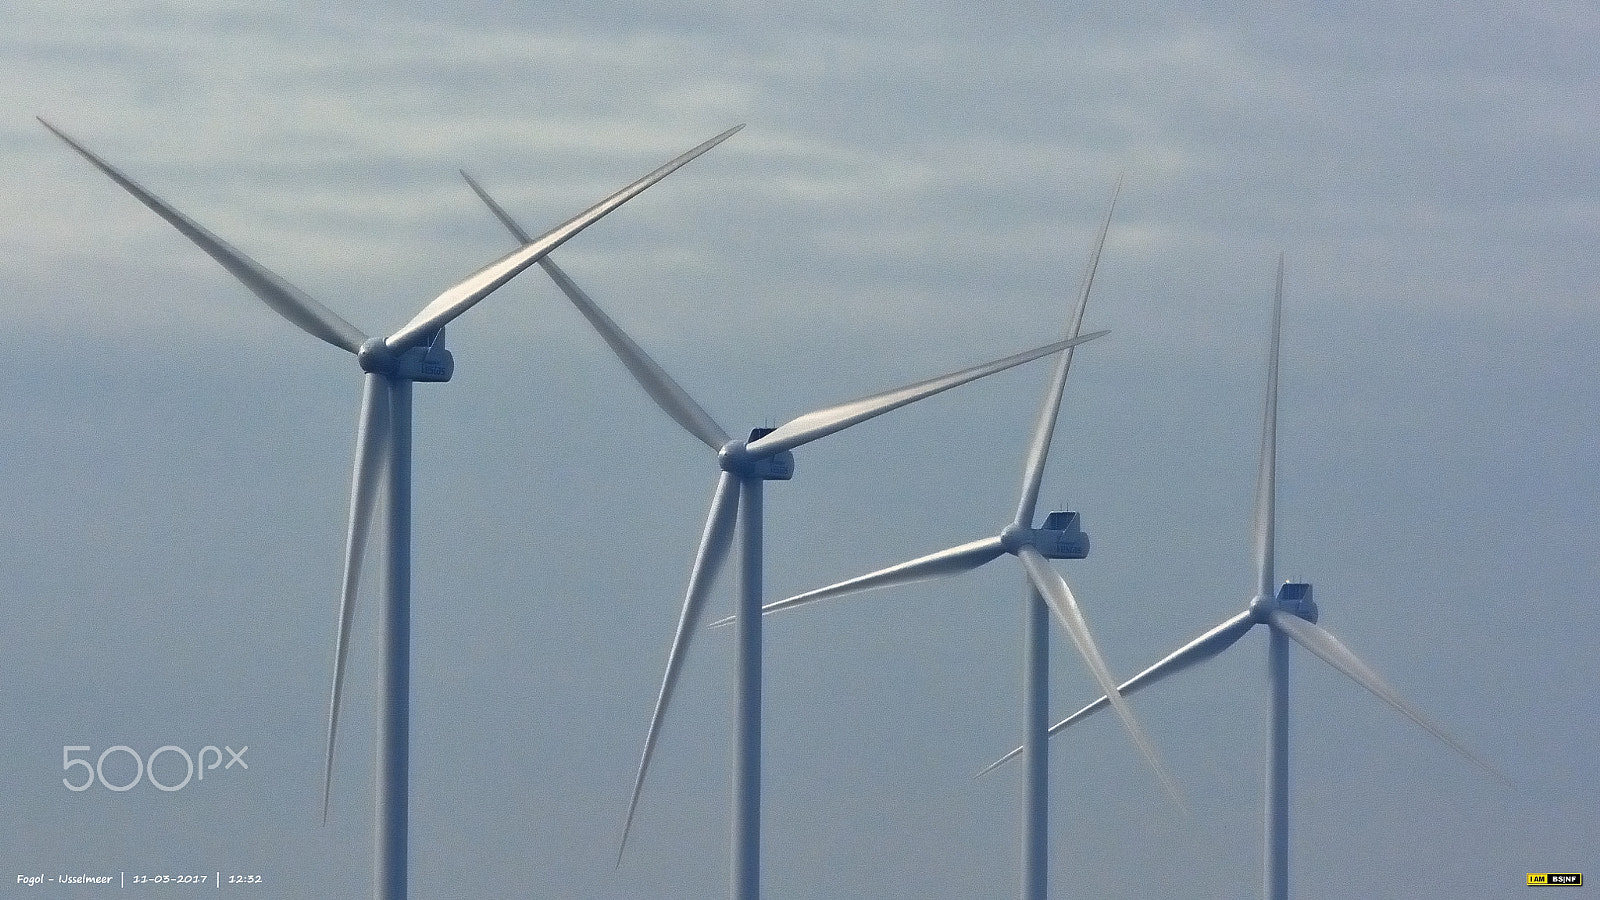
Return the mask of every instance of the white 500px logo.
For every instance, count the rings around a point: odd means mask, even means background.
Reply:
[[[242,769],[250,768],[242,758],[249,746],[242,747],[237,751],[225,746],[229,758],[226,765],[222,765],[222,750],[213,745],[204,746],[197,752],[198,761],[182,748],[175,745],[167,745],[157,748],[145,759],[129,746],[117,745],[104,749],[93,766],[86,758],[72,758],[75,752],[92,753],[92,747],[86,746],[63,746],[63,769],[68,772],[80,766],[85,770],[82,781],[76,784],[68,777],[63,777],[63,786],[72,791],[79,792],[87,790],[98,780],[103,787],[114,792],[128,791],[144,779],[160,790],[169,792],[181,790],[194,778],[203,781],[206,772],[222,766],[224,771],[238,766]],[[116,784],[106,778],[104,770],[107,758],[114,754],[125,754],[133,759],[136,767],[133,777],[124,784]],[[164,783],[157,778],[155,767],[157,759],[164,754],[178,755],[187,769],[182,780],[175,783]],[[212,758],[207,766],[208,753]]]

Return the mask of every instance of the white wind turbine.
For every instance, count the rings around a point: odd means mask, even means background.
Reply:
[[[445,325],[583,229],[736,132],[740,125],[704,142],[443,292],[393,335],[370,338],[353,325],[166,203],[41,118],[44,126],[205,251],[275,311],[309,334],[354,355],[366,378],[358,424],[332,690],[330,698],[322,817],[326,823],[343,677],[363,555],[380,493],[387,513],[387,574],[379,615],[381,629],[375,894],[381,900],[397,900],[406,896],[408,799],[412,382],[447,382],[453,374],[453,358],[444,345]]]
[[[854,593],[937,578],[969,571],[1008,553],[1018,558],[1026,575],[1023,700],[1023,733],[1027,770],[1023,790],[1023,837],[1021,896],[1025,900],[1042,900],[1048,893],[1048,782],[1046,728],[1048,720],[1048,655],[1049,619],[1052,612],[1075,644],[1096,681],[1107,694],[1139,749],[1151,764],[1175,800],[1180,794],[1138,723],[1117,692],[1114,679],[1093,640],[1075,597],[1061,575],[1045,560],[1086,558],[1090,545],[1074,511],[1052,511],[1039,529],[1033,525],[1043,474],[1072,358],[1070,349],[1059,360],[1040,411],[1025,465],[1020,499],[1014,519],[997,536],[981,539],[763,606],[765,614]],[[1087,266],[1067,332],[1069,338],[1078,335],[1120,185],[1120,179]]]
[[[716,452],[721,473],[690,576],[685,599],[639,765],[622,838],[624,849],[664,717],[711,589],[734,541],[736,524],[740,524],[741,574],[737,608],[736,663],[737,673],[733,786],[731,896],[736,900],[755,900],[759,896],[760,784],[762,539],[764,481],[791,479],[794,466],[792,449],[886,412],[968,382],[1099,337],[1104,331],[1077,336],[1003,359],[799,416],[777,428],[754,428],[747,439],[733,439],[548,257],[540,264],[598,332],[658,406],[677,423]],[[527,233],[464,171],[467,181],[518,240],[527,241]]]
[[[1318,612],[1310,583],[1285,582],[1273,593],[1275,460],[1278,371],[1284,258],[1280,255],[1277,271],[1253,528],[1256,593],[1245,610],[1222,622],[1119,686],[1121,693],[1130,694],[1183,669],[1213,657],[1234,644],[1258,623],[1269,630],[1268,679],[1270,686],[1268,760],[1265,788],[1265,834],[1263,896],[1268,900],[1288,900],[1288,640],[1293,640],[1362,686],[1497,779],[1506,782],[1505,777],[1417,709],[1317,622]],[[1048,729],[1051,736],[1108,705],[1104,696]],[[986,772],[1024,751],[1019,747],[987,768]]]

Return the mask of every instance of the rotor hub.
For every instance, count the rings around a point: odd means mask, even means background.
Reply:
[[[1275,598],[1258,595],[1251,600],[1248,606],[1248,610],[1255,622],[1264,623],[1268,620],[1270,612],[1277,608],[1277,604]]]
[[[999,536],[1002,549],[1014,556],[1023,546],[1033,546],[1035,535],[1033,529],[1013,523],[1006,526]]]
[[[398,358],[381,337],[374,337],[364,341],[357,353],[358,364],[363,371],[372,374],[393,375],[398,368]]]
[[[721,470],[734,474],[740,474],[749,467],[752,458],[747,449],[747,442],[743,440],[731,440],[718,451],[718,465]]]

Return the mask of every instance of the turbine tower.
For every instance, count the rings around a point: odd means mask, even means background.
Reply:
[[[1268,756],[1265,784],[1265,821],[1263,896],[1267,900],[1288,900],[1288,641],[1294,641],[1359,684],[1503,783],[1508,779],[1417,709],[1318,623],[1318,613],[1310,583],[1285,582],[1273,592],[1276,418],[1283,270],[1282,254],[1278,260],[1253,527],[1253,552],[1256,574],[1256,593],[1245,610],[1219,624],[1119,686],[1122,695],[1130,694],[1227,649],[1259,623],[1269,631],[1268,662],[1269,705]],[[1107,706],[1106,695],[1048,729],[1051,736]],[[1020,747],[989,766],[984,773],[1025,751]]]
[[[737,605],[736,678],[732,832],[731,896],[736,900],[757,900],[759,893],[761,672],[762,648],[763,483],[793,478],[793,449],[889,411],[968,382],[1097,338],[1107,332],[1078,336],[988,363],[799,416],[777,428],[754,428],[746,439],[733,439],[548,257],[540,264],[598,332],[657,405],[681,426],[716,452],[721,474],[717,482],[638,768],[618,856],[620,862],[668,706],[714,582],[734,543],[736,525],[740,544],[740,584]],[[527,232],[465,171],[464,178],[514,236],[526,243]]]
[[[386,580],[379,616],[381,630],[376,831],[375,896],[381,900],[399,900],[407,894],[409,700],[412,383],[446,381],[453,375],[453,359],[444,342],[445,325],[583,229],[736,132],[741,125],[713,137],[446,290],[391,336],[370,338],[350,323],[166,203],[41,118],[44,126],[205,251],[275,311],[306,332],[355,356],[365,376],[357,435],[328,725],[322,817],[326,824],[343,677],[363,556],[380,493],[386,510]]]
[[[1065,580],[1045,560],[1086,558],[1090,544],[1075,512],[1057,511],[1048,514],[1041,528],[1033,525],[1044,470],[1072,358],[1070,349],[1059,360],[1042,404],[1024,467],[1021,494],[1015,516],[1001,533],[763,606],[764,614],[859,592],[942,577],[969,571],[1008,553],[1018,558],[1026,577],[1023,653],[1023,734],[1027,769],[1023,789],[1021,896],[1025,900],[1043,900],[1048,891],[1048,781],[1046,733],[1048,718],[1048,654],[1049,620],[1052,612],[1071,638],[1096,681],[1110,697],[1132,738],[1176,801],[1180,795],[1145,734],[1117,692],[1114,680],[1091,635],[1078,604]],[[1069,340],[1079,332],[1120,185],[1120,178],[1088,262],[1067,331]]]

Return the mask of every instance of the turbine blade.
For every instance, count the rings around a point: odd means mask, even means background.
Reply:
[[[1273,310],[1271,344],[1259,460],[1258,479],[1254,515],[1253,544],[1258,596],[1268,598],[1273,596],[1273,582],[1276,424],[1284,260],[1281,252],[1278,263]]]
[[[1058,358],[1054,375],[1041,408],[1024,468],[1023,484],[1015,523],[1023,527],[1031,527],[1035,513],[1045,465],[1051,445],[1067,378],[1075,351],[1068,349]],[[1076,306],[1068,324],[1066,338],[1074,338],[1079,335],[1100,257],[1122,183],[1120,174],[1082,279]]]
[[[460,315],[542,257],[604,216],[738,131],[741,124],[706,141],[677,157],[517,250],[480,270],[439,295],[401,329],[386,339],[386,344],[397,353],[424,342],[430,332]]]
[[[1128,731],[1136,746],[1145,757],[1174,801],[1183,807],[1182,795],[1175,782],[1162,764],[1154,747],[1118,690],[1110,671],[1093,640],[1078,604],[1063,578],[1033,546],[1023,546],[1017,553],[1033,586],[1045,600],[1076,646],[1093,676]]]
[[[846,403],[805,414],[791,420],[748,446],[750,452],[759,456],[770,455],[799,446],[900,407],[972,381],[1100,337],[1109,332],[1100,331],[1083,336],[1050,344],[1001,359]]]
[[[656,404],[682,427],[714,450],[720,450],[730,439],[725,430],[657,363],[624,332],[549,256],[539,260],[540,265],[592,325]],[[461,171],[467,183],[516,238],[524,244],[531,243],[527,233],[471,175]]]
[[[733,540],[740,488],[739,479],[730,473],[723,472],[717,485],[700,545],[692,568],[684,604],[668,658],[667,666],[647,734],[630,801],[617,859],[619,866],[637,809],[643,785],[660,733],[661,725],[712,585],[726,558]]]
[[[1470,750],[1466,745],[1422,713],[1329,632],[1317,625],[1278,609],[1269,613],[1269,622],[1303,647],[1366,689],[1496,779],[1509,785],[1509,778]]]
[[[491,211],[511,233],[520,245],[526,245],[532,242],[532,237],[510,215],[480,184],[476,179],[464,170],[458,170],[469,186],[488,207]]]
[[[75,140],[40,118],[42,125],[207,253],[277,313],[306,332],[332,345],[356,354],[367,336],[354,326],[306,294],[148,191]]]
[[[379,478],[387,464],[391,446],[390,407],[390,388],[384,376],[369,372],[366,376],[358,424],[343,577],[335,652],[335,663],[328,721],[322,818],[326,825],[330,798],[336,735],[346,663],[363,559],[379,492]]]
[[[962,573],[986,564],[1004,553],[1000,537],[991,537],[954,547],[829,586],[770,603],[761,609],[764,615],[814,602],[866,591],[939,578]],[[711,627],[719,627],[734,622],[736,617],[730,616],[713,623]]]
[[[546,257],[539,263],[591,324],[655,403],[684,429],[714,450],[721,450],[730,440],[729,435],[666,371],[649,356],[555,264],[553,259]]]
[[[1126,696],[1182,670],[1213,657],[1234,644],[1256,623],[1248,609],[1211,629],[1120,685],[1118,691]],[[1102,696],[1049,729],[1048,734],[1053,735],[1109,705],[1108,697]],[[977,774],[981,776],[1021,753],[1023,748],[1018,747],[1000,758]]]
[[[714,450],[720,450],[730,439],[725,430],[657,363],[624,332],[549,256],[539,260],[540,265],[592,325],[656,404],[682,427]],[[516,238],[524,244],[532,242],[526,232],[470,174],[461,171],[467,183]]]

